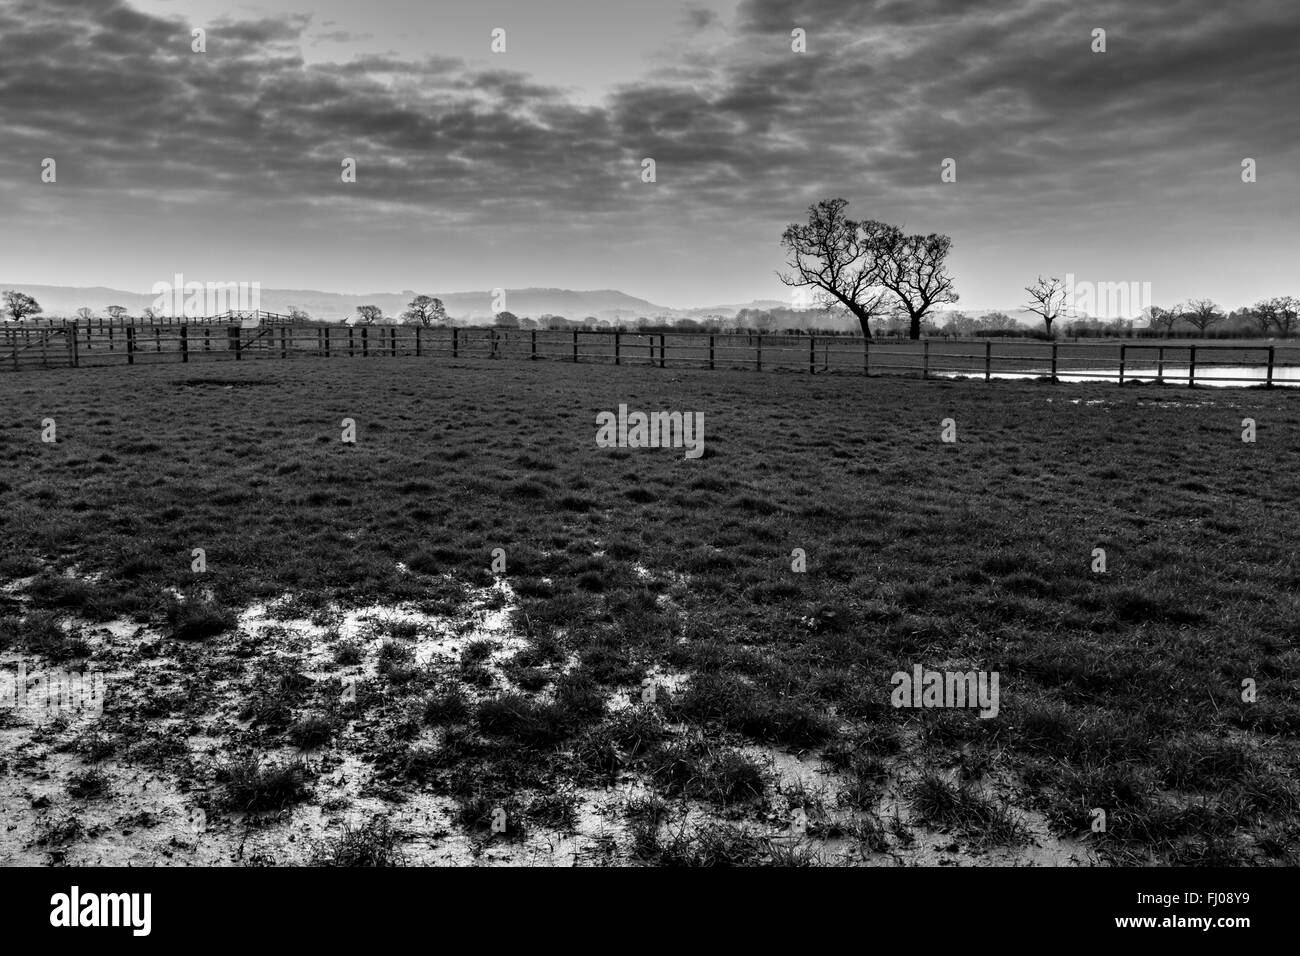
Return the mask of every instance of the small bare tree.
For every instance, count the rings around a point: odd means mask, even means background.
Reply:
[[[75,312],[75,316],[78,322],[88,324],[94,317],[94,311],[88,307],[80,307]]]
[[[1024,289],[1030,296],[1031,302],[1025,307],[1030,311],[1040,316],[1044,321],[1047,334],[1052,335],[1052,323],[1064,310],[1067,290],[1062,280],[1056,277],[1045,279],[1040,275],[1034,284]]]
[[[380,307],[372,305],[365,305],[356,307],[358,315],[358,323],[364,325],[373,325],[378,321],[383,320],[383,312]]]
[[[1185,311],[1181,317],[1187,321],[1200,332],[1203,338],[1210,326],[1223,320],[1225,316],[1221,308],[1214,302],[1207,298],[1189,300]]]
[[[1175,325],[1186,309],[1182,304],[1176,304],[1168,308],[1157,306],[1150,306],[1147,311],[1150,323],[1152,329],[1163,332],[1165,337],[1169,337],[1172,333]]]
[[[111,305],[106,307],[104,311],[113,322],[121,322],[123,318],[127,315],[128,310],[124,307],[119,305]]]

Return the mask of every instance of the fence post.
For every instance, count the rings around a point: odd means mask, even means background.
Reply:
[[[1273,384],[1275,349],[1274,345],[1268,348],[1268,361],[1266,383],[1266,387],[1272,388]]]
[[[420,357],[422,354],[422,335],[421,337],[422,330],[420,326],[416,326],[415,331],[415,353],[416,357]]]
[[[79,366],[77,337],[78,325],[75,320],[71,326],[69,332],[65,332],[65,335],[70,333],[67,343],[69,351],[71,366],[75,368]],[[1272,364],[1270,360],[1270,370]]]
[[[715,366],[714,344],[714,335],[710,334],[708,337],[708,361],[710,370],[714,370]]]
[[[659,366],[661,369],[665,368],[665,334],[660,332],[659,339]]]
[[[128,364],[134,364],[134,354],[135,350],[134,333],[134,326],[125,326],[128,361]]]
[[[762,338],[757,336],[756,361],[756,371],[762,371]]]
[[[161,342],[160,327],[155,326],[153,330],[154,332],[156,350],[157,354],[161,352]]]
[[[928,339],[923,340],[923,380],[928,379],[929,369],[929,349],[930,343]]]
[[[281,358],[287,358],[288,351],[287,336],[287,326],[281,325],[280,330]]]
[[[577,364],[578,361],[578,333],[575,329],[572,333],[572,361]]]
[[[228,337],[233,341],[235,352],[235,358],[237,361],[242,359],[242,340],[240,326],[231,326],[228,331]]]
[[[991,380],[991,354],[992,340],[986,340],[985,359],[985,381],[988,382]]]
[[[1124,382],[1125,369],[1126,365],[1126,345],[1120,345],[1120,357],[1118,375],[1118,383],[1121,387]]]
[[[361,328],[362,352],[363,357],[368,357],[368,328],[364,326]]]
[[[1057,381],[1058,359],[1058,346],[1056,342],[1053,342],[1051,348],[1051,381],[1055,384]]]
[[[815,374],[815,345],[816,339],[814,335],[810,334],[809,339],[810,346],[809,349],[809,374]]]
[[[330,356],[330,327],[327,325],[322,328],[323,335],[324,357],[329,358]]]
[[[1160,346],[1158,349],[1158,356],[1157,377],[1156,382],[1158,385],[1163,384],[1164,347]]]
[[[614,332],[614,364],[619,365],[621,360],[620,351],[620,342],[621,332],[617,328]]]
[[[355,356],[355,340],[354,335],[355,331],[354,327],[350,326],[348,328],[348,354],[350,358]]]
[[[863,340],[864,377],[869,377],[869,349],[870,339],[864,335]]]
[[[188,332],[188,325],[182,325],[180,328],[180,346],[183,363],[188,363],[189,359]]]
[[[1194,344],[1190,349],[1189,373],[1188,386],[1189,388],[1193,387],[1196,367],[1196,347]]]
[[[452,358],[458,358],[458,328],[454,326],[452,328]]]
[[[390,329],[390,349],[392,357],[396,357],[398,349],[397,343],[396,326],[392,326]]]

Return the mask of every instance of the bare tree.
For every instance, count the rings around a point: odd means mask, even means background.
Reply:
[[[119,322],[126,316],[128,311],[125,307],[118,305],[112,305],[105,307],[104,311],[112,321]]]
[[[94,317],[94,311],[88,307],[80,307],[75,312],[75,316],[78,322],[88,324]]]
[[[872,338],[869,322],[889,311],[885,306],[886,293],[880,289],[874,246],[876,237],[888,227],[876,222],[860,223],[844,214],[848,202],[840,197],[820,201],[810,206],[808,223],[791,223],[782,234],[781,243],[789,253],[788,266],[794,273],[777,273],[780,280],[786,286],[815,288],[822,307],[831,308],[837,303],[857,317],[865,337]]]
[[[975,325],[977,330],[988,331],[1010,331],[1018,328],[1018,323],[1004,312],[995,311],[986,314],[977,319]]]
[[[383,320],[383,312],[380,307],[372,305],[365,305],[356,307],[358,315],[358,323],[364,325],[373,325],[378,321]]]
[[[1189,300],[1186,311],[1181,316],[1198,330],[1204,338],[1208,327],[1222,320],[1226,317],[1221,308],[1210,299],[1203,298],[1201,299]]]
[[[5,312],[14,321],[20,322],[27,317],[41,314],[43,310],[34,298],[23,293],[7,289],[3,294]]]
[[[290,306],[289,313],[290,322],[296,324],[301,324],[312,321],[312,317],[309,312],[296,306]]]
[[[1170,336],[1178,320],[1184,313],[1185,309],[1182,304],[1176,304],[1168,308],[1153,306],[1149,307],[1147,311],[1151,326],[1154,329],[1163,331],[1166,338]]]
[[[497,328],[516,329],[520,327],[520,320],[514,313],[507,311],[501,311],[494,316],[494,326]]]
[[[959,297],[955,291],[953,279],[947,271],[945,259],[951,248],[951,238],[941,234],[905,235],[897,227],[886,226],[872,237],[870,245],[875,254],[875,268],[879,283],[894,294],[901,309],[910,318],[909,339],[920,339],[922,318],[936,305],[957,302]]]
[[[1047,334],[1052,336],[1052,323],[1064,310],[1067,290],[1062,280],[1056,277],[1045,279],[1040,275],[1034,284],[1024,288],[1032,300],[1026,307],[1029,311],[1039,315],[1044,321]]]
[[[1300,301],[1290,296],[1281,296],[1259,302],[1253,308],[1253,314],[1259,323],[1262,331],[1266,332],[1275,327],[1279,335],[1287,338],[1297,327],[1297,323],[1300,319]]]
[[[426,295],[417,295],[408,305],[408,310],[401,315],[406,321],[416,323],[426,327],[436,324],[446,324],[447,316],[443,302],[438,298]]]

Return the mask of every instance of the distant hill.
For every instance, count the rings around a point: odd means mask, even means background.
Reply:
[[[506,291],[505,308],[519,315],[538,316],[550,313],[579,319],[589,315],[612,320],[672,313],[676,311],[615,290],[581,291],[532,288]],[[307,290],[261,289],[260,306],[266,311],[288,313],[293,306],[302,309],[319,319],[339,321],[354,316],[358,305],[377,305],[389,316],[398,316],[417,293],[413,291],[344,294]],[[90,307],[98,316],[108,305],[120,305],[137,315],[154,301],[153,295],[103,287],[70,287],[0,282],[0,288],[21,291],[35,298],[48,316],[72,316],[79,307]],[[492,291],[443,293],[431,290],[427,293],[441,298],[451,316],[462,319],[489,318],[492,314]]]
[[[518,315],[536,318],[549,314],[579,320],[591,315],[607,321],[632,320],[642,316],[653,319],[700,319],[712,315],[732,317],[742,310],[788,310],[791,302],[771,299],[691,308],[669,308],[617,290],[572,290],[553,288],[507,289],[505,308]],[[378,305],[387,316],[397,317],[417,293],[413,291],[343,294],[314,290],[262,289],[261,309],[287,314],[294,307],[302,309],[318,320],[341,321],[355,316],[358,305]],[[107,305],[122,305],[134,316],[153,303],[154,295],[101,287],[72,287],[0,282],[0,289],[14,289],[35,297],[48,317],[70,317],[81,307],[89,307],[99,316]],[[466,321],[485,320],[493,316],[491,290],[447,293],[427,292],[442,299],[450,317]],[[1042,319],[1022,308],[998,309],[961,308],[969,315],[977,316],[1001,310],[1023,326],[1039,326]],[[945,311],[935,311],[934,318],[941,326],[946,320]],[[845,328],[855,328],[855,321],[844,319]],[[828,317],[825,326],[834,327],[836,321]]]

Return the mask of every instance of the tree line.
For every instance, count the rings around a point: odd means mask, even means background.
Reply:
[[[906,234],[899,227],[873,220],[855,220],[847,214],[848,201],[834,197],[811,204],[806,222],[789,224],[780,239],[787,254],[787,271],[777,275],[786,286],[809,288],[825,311],[844,311],[857,318],[863,335],[905,333],[914,340],[925,334],[977,334],[996,330],[954,312],[942,328],[936,322],[935,307],[960,301],[946,261],[952,247],[951,237],[939,234]],[[1246,318],[1242,333],[1274,334],[1285,337],[1300,331],[1300,301],[1290,295],[1261,301],[1244,312],[1228,313],[1211,299],[1201,298],[1167,307],[1149,306],[1143,314],[1155,332],[1170,335],[1181,325],[1204,335],[1231,318]],[[1070,288],[1058,277],[1041,277],[1025,288],[1029,300],[1023,307],[1043,320],[1045,338],[1054,336],[1053,325],[1060,319],[1070,335],[1113,329],[1119,335],[1133,330],[1131,319],[1109,326],[1093,318],[1070,314]],[[995,312],[984,319],[1000,323],[1007,317]]]

